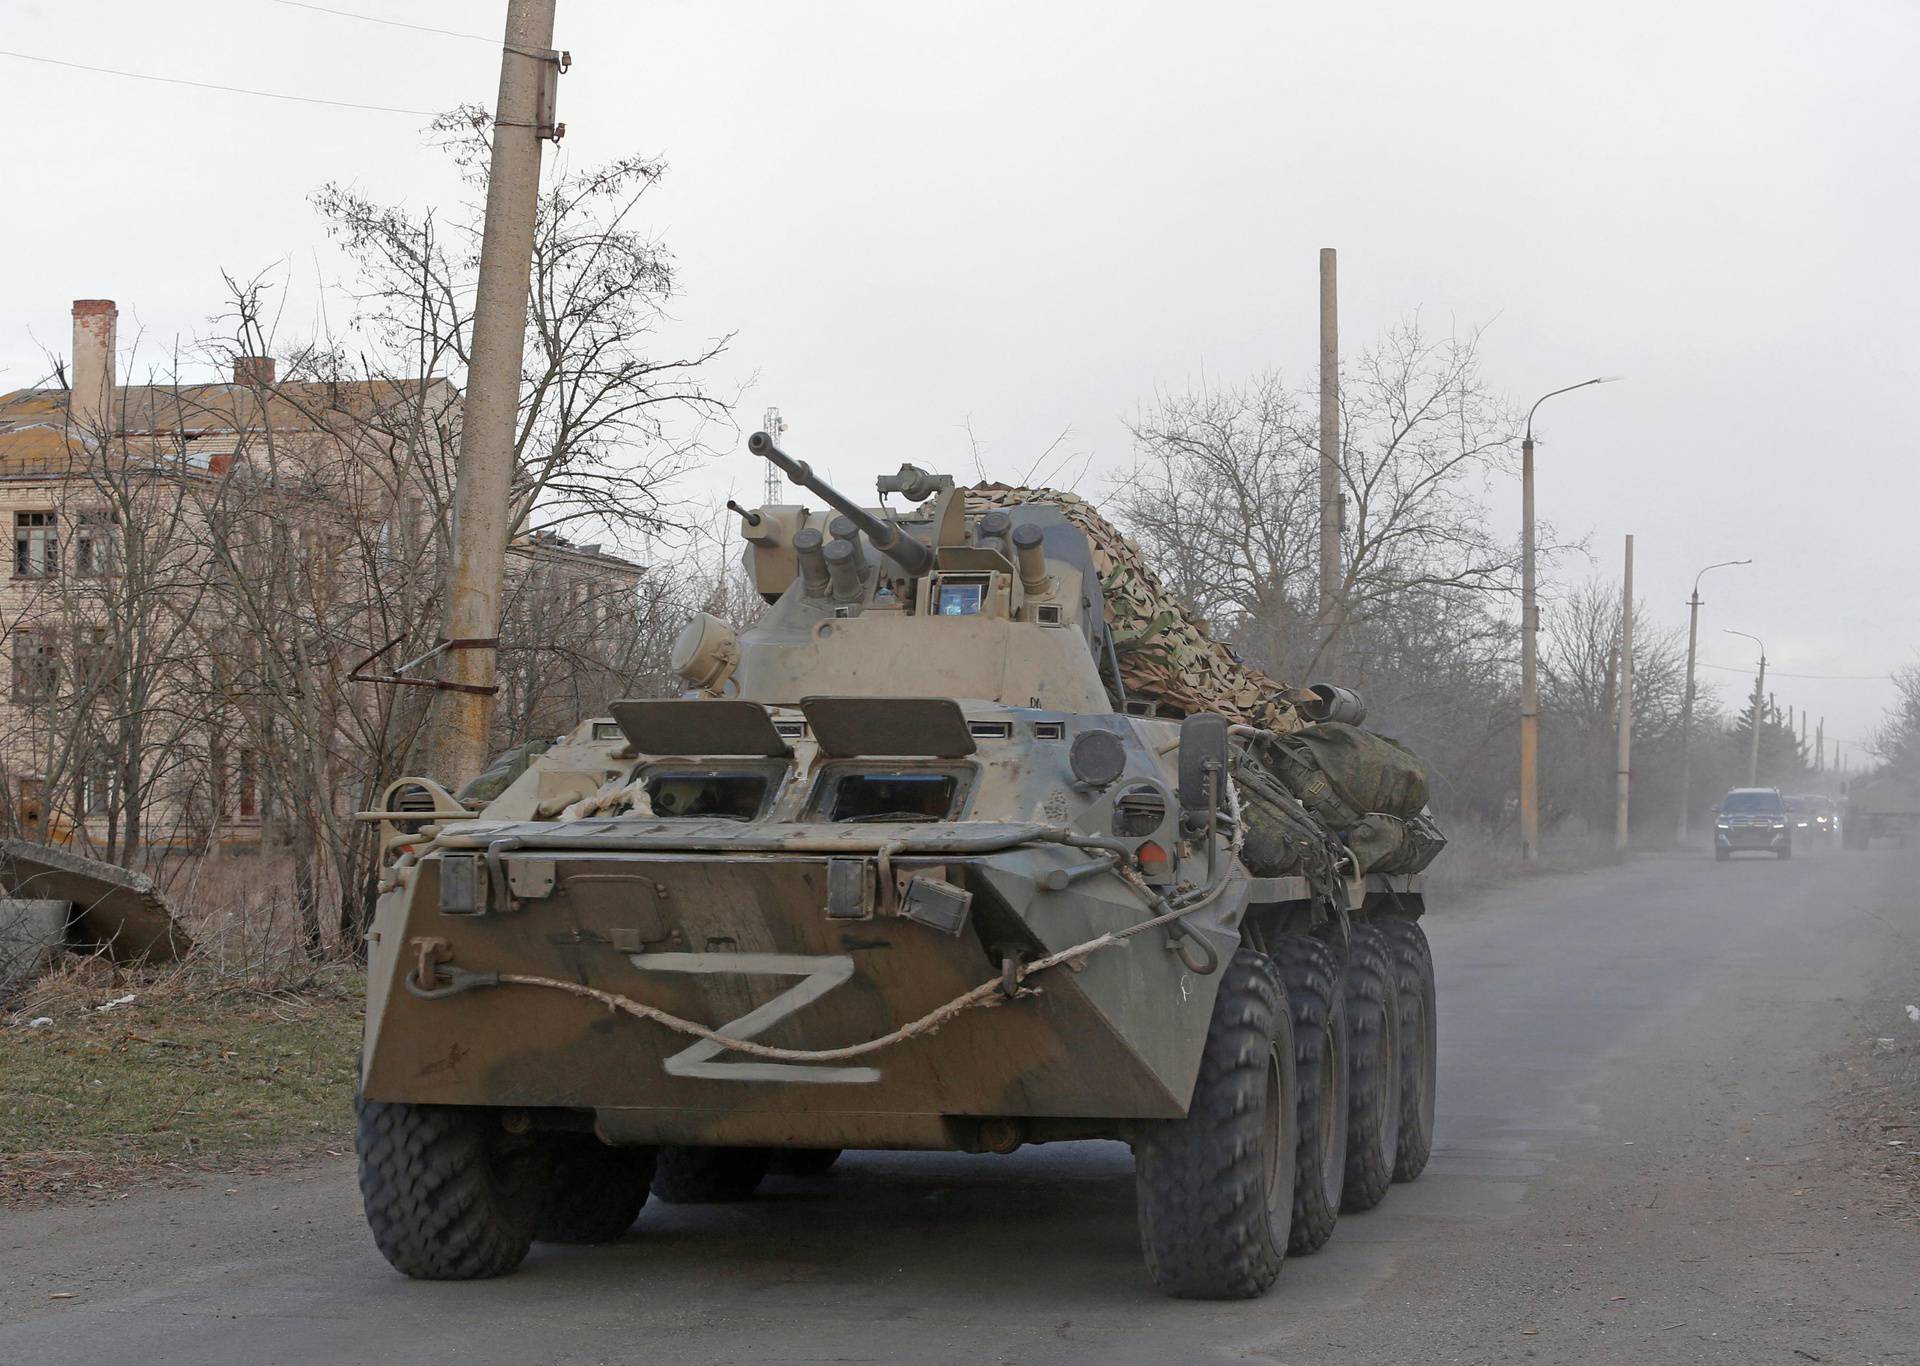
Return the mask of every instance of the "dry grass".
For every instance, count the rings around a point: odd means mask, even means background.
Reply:
[[[204,950],[172,968],[127,972],[95,959],[74,960],[30,989],[0,1017],[0,1204],[101,1197],[144,1182],[176,1180],[348,1147],[364,974],[347,964],[297,965],[283,959],[273,971],[235,972]]]
[[[145,1182],[242,1169],[309,1153],[348,1150],[357,1053],[363,1015],[363,970],[347,961],[312,962],[304,951],[286,855],[270,851],[236,857],[226,851],[174,861],[160,880],[195,946],[184,962],[155,968],[120,968],[101,958],[69,958],[0,1009],[0,1204],[95,1197]]]
[[[1576,872],[1621,862],[1621,856],[1613,849],[1610,835],[1558,832],[1543,836],[1539,865],[1529,869],[1520,856],[1517,832],[1511,827],[1495,828],[1469,821],[1443,823],[1449,844],[1424,875],[1429,893],[1439,900],[1483,891],[1541,873]]]
[[[169,877],[165,894],[196,943],[196,955],[223,974],[249,976],[278,973],[305,961],[301,929],[293,888],[293,865],[284,851],[239,854],[218,852],[185,860]]]

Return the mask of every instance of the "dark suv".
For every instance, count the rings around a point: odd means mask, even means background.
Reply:
[[[1729,791],[1715,811],[1715,859],[1724,862],[1736,851],[1770,852],[1782,860],[1792,857],[1792,835],[1791,818],[1785,801],[1776,788],[1740,788]]]
[[[1820,794],[1799,794],[1785,796],[1785,802],[1793,830],[1811,838],[1830,840],[1837,832],[1839,823],[1837,806],[1831,798]]]

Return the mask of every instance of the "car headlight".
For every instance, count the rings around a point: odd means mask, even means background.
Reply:
[[[1730,822],[1723,819],[1716,822],[1716,829],[1726,830],[1731,828]]]
[[[1775,819],[1772,823],[1774,829],[1785,829],[1788,823],[1783,819]]]

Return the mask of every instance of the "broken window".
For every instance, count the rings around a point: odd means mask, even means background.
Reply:
[[[12,701],[32,704],[48,700],[55,692],[58,676],[58,648],[48,633],[25,628],[15,630],[13,638],[12,681]]]
[[[83,511],[78,514],[74,535],[74,573],[85,576],[105,576],[116,571],[118,557],[117,535],[118,531],[115,519],[111,513]]]
[[[21,831],[29,837],[37,839],[41,833],[44,814],[44,781],[38,778],[22,777],[19,781],[19,790],[16,814]]]
[[[59,564],[56,514],[52,510],[15,513],[16,538],[15,576],[23,578],[49,577],[58,573]]]
[[[76,645],[75,658],[77,682],[83,688],[101,688],[111,679],[116,652],[105,627],[81,627]]]
[[[81,814],[85,816],[105,815],[112,808],[115,785],[114,767],[109,758],[96,758],[82,770],[80,782]]]
[[[237,815],[242,820],[254,820],[258,818],[257,764],[255,750],[245,747],[238,754]]]

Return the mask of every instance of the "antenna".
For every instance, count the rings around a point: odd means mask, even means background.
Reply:
[[[766,469],[763,491],[763,505],[772,506],[782,501],[782,495],[780,471],[772,463]],[[777,407],[769,407],[764,411],[762,428],[778,444],[783,433],[789,430]]]

